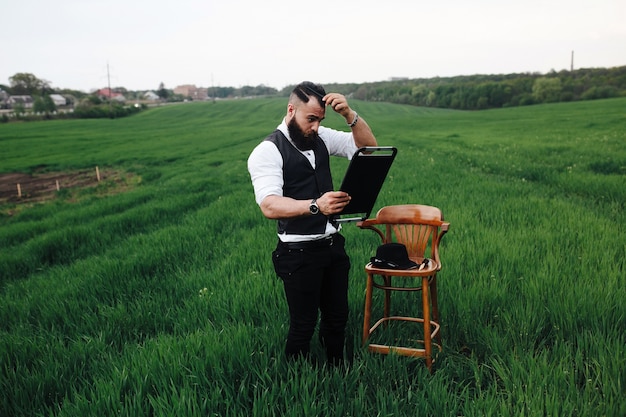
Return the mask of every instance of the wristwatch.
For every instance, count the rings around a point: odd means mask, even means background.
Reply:
[[[319,207],[316,201],[316,199],[313,199],[310,204],[309,209],[310,213],[313,215],[315,215],[319,213],[320,211]]]

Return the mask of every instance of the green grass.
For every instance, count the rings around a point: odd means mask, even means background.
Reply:
[[[119,195],[96,189],[61,193],[48,203],[0,206],[0,416],[183,416],[187,415],[258,416],[516,415],[617,416],[626,415],[626,317],[624,260],[626,256],[626,99],[546,105],[477,112],[458,112],[354,101],[354,106],[371,125],[381,145],[395,145],[400,150],[374,209],[391,204],[418,203],[439,206],[452,226],[441,247],[443,267],[438,280],[444,349],[431,376],[420,360],[371,355],[359,346],[365,278],[362,268],[377,247],[375,237],[348,224],[343,231],[352,260],[348,346],[355,357],[349,369],[320,369],[305,363],[286,363],[282,354],[288,319],[281,283],[275,278],[269,257],[276,240],[274,223],[264,219],[255,203],[245,163],[251,149],[278,125],[286,107],[281,98],[163,106],[126,119],[58,121],[0,124],[0,173],[93,169],[112,169],[135,174],[133,186]],[[347,162],[332,161],[336,184],[340,180]],[[343,129],[344,121],[330,113],[326,124]],[[413,306],[409,299],[398,299],[394,306],[409,311]],[[320,346],[313,342],[314,354],[322,356]]]

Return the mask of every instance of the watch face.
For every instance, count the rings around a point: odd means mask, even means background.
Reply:
[[[315,202],[314,202],[312,203],[311,204],[309,208],[311,213],[312,214],[317,214],[319,212],[319,208]]]

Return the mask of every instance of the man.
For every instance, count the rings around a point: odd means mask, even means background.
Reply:
[[[351,199],[347,193],[333,190],[329,159],[329,155],[351,158],[359,147],[378,145],[366,121],[352,110],[344,96],[337,93],[326,93],[322,86],[309,82],[303,82],[294,88],[289,98],[286,115],[279,127],[254,149],[248,160],[248,167],[258,204],[266,218],[277,220],[278,244],[272,255],[275,272],[282,279],[290,316],[290,324],[285,351],[288,357],[309,356],[310,344],[318,319],[318,310],[321,314],[319,336],[330,364],[342,363],[348,308],[347,296],[350,261],[344,249],[344,238],[338,233],[340,228],[332,219],[333,215],[341,212]],[[325,116],[327,105],[345,119],[351,132],[333,130],[320,125]]]

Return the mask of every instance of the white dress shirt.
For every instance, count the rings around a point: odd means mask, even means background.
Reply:
[[[260,205],[265,198],[270,195],[283,196],[283,161],[282,156],[275,144],[269,141],[264,141],[255,147],[248,159],[248,168],[254,189],[256,202]],[[318,134],[325,144],[330,155],[351,158],[358,149],[351,132],[339,131],[321,126],[318,130]],[[289,235],[283,234],[278,236],[282,241],[289,242],[317,239],[329,235],[339,230],[327,222],[326,233],[319,235]],[[312,151],[300,151],[309,161],[315,169],[315,155]],[[292,143],[284,118],[282,123],[277,127],[288,139]]]

